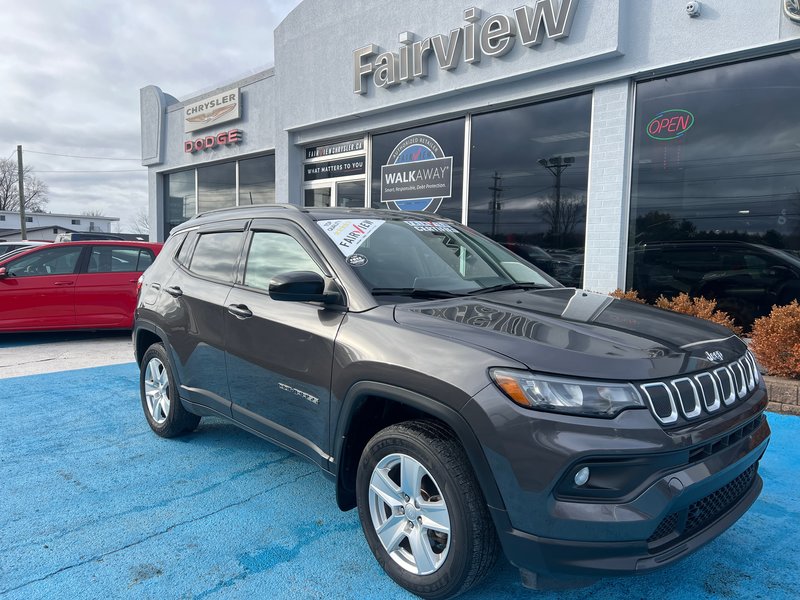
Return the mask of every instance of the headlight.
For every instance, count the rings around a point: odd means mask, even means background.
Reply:
[[[628,408],[645,408],[643,400],[633,385],[626,383],[590,382],[542,375],[529,372],[506,369],[491,369],[490,374],[495,383],[509,398],[522,407],[541,410],[592,416],[611,417]]]

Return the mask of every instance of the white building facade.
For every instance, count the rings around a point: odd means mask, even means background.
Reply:
[[[33,212],[28,212],[25,217],[26,233],[26,239],[37,241],[54,241],[57,235],[63,233],[80,232],[111,233],[112,223],[119,222],[119,217],[75,215]],[[22,239],[21,230],[20,213],[11,211],[0,211],[0,241],[17,241]]]

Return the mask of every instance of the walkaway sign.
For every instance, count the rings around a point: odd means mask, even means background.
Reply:
[[[401,200],[412,200],[435,197],[443,198],[452,196],[452,157],[446,157],[415,162],[403,163],[381,166],[382,185],[381,192],[381,201],[386,202]]]
[[[381,201],[396,210],[436,212],[444,198],[452,197],[453,156],[446,156],[443,149],[436,139],[426,134],[418,133],[406,137],[397,144],[390,155],[387,164],[381,166]]]
[[[482,56],[499,57],[511,52],[517,39],[527,48],[538,46],[546,38],[557,40],[568,36],[579,0],[560,0],[560,7],[556,11],[556,0],[536,0],[532,6],[522,6],[513,10],[513,16],[493,14],[480,24],[482,10],[475,7],[468,8],[463,12],[466,25],[452,30],[449,35],[441,34],[419,40],[409,31],[399,33],[400,46],[397,52],[381,52],[377,45],[370,44],[353,51],[353,66],[354,94],[367,94],[365,78],[370,76],[377,87],[384,88],[426,77],[429,63],[432,56],[441,70],[454,70],[463,62],[472,65],[480,63]]]

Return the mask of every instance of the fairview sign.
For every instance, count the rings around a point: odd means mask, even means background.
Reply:
[[[464,19],[468,24],[451,31],[449,35],[441,34],[418,40],[412,32],[407,31],[400,34],[400,46],[397,52],[382,52],[374,43],[353,51],[354,94],[363,94],[367,92],[367,82],[371,78],[376,87],[385,88],[427,76],[428,65],[433,57],[441,70],[455,70],[461,62],[471,65],[479,63],[484,55],[488,57],[500,57],[513,50],[517,37],[523,46],[529,48],[541,44],[546,37],[555,40],[568,37],[579,0],[561,0],[559,10],[555,8],[556,0],[536,0],[533,6],[522,6],[513,10],[513,16],[494,14],[481,23],[481,10],[474,7],[464,10]]]

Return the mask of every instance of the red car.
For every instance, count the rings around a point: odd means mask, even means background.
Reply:
[[[140,275],[153,261],[163,245],[159,243],[116,241],[87,241],[48,244],[17,252],[0,260],[0,331],[30,331],[88,329],[131,329],[136,301],[137,282]]]

